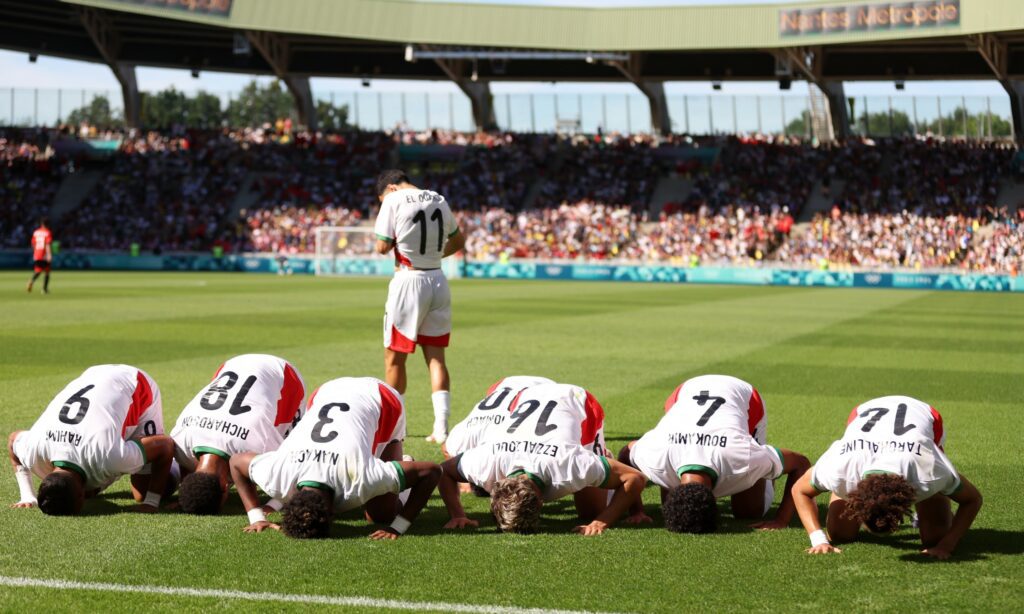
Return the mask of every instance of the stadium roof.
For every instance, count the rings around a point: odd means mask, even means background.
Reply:
[[[139,65],[239,72],[276,72],[262,53],[234,54],[234,33],[269,32],[289,73],[306,75],[419,79],[445,79],[451,77],[437,61],[405,61],[405,44],[451,48],[526,49],[632,52],[632,76],[645,80],[775,79],[780,49],[814,50],[817,75],[825,79],[848,80],[938,78],[993,78],[993,61],[1006,78],[1024,77],[1024,15],[1019,0],[933,0],[940,11],[955,6],[956,19],[936,24],[923,22],[904,27],[884,27],[877,14],[891,3],[821,3],[612,8],[585,8],[382,0],[189,0],[0,0],[0,47],[90,61],[109,61],[89,30],[104,32],[118,61]],[[519,60],[478,65],[481,80],[577,81],[622,79],[622,70],[601,62],[576,61]],[[839,6],[853,18],[864,7],[882,7],[865,29],[832,27],[830,32],[812,30],[839,14]],[[91,24],[83,23],[83,12],[89,11]]]

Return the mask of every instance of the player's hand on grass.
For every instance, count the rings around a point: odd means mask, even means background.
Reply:
[[[443,528],[446,529],[452,529],[475,528],[479,526],[479,522],[467,517],[461,517],[457,518],[453,518],[446,523]]]
[[[374,540],[398,540],[399,534],[392,530],[385,529],[381,529],[376,531],[369,536],[369,539]]]
[[[827,544],[822,544],[807,549],[805,552],[809,554],[819,554],[836,553],[840,553],[843,551],[841,549],[834,546],[826,543]]]
[[[775,530],[784,529],[789,526],[789,522],[783,522],[776,519],[772,519],[751,524],[750,527],[761,530]]]
[[[607,527],[607,524],[601,521],[595,520],[589,524],[578,526],[573,529],[573,532],[586,536],[590,536],[599,535],[603,533]]]
[[[631,525],[648,524],[653,523],[653,519],[647,515],[643,512],[640,512],[630,515],[625,519],[625,523]]]
[[[27,501],[19,501],[21,502],[14,503],[10,505],[10,508],[32,508],[36,506],[35,502]]]
[[[266,521],[259,521],[245,527],[243,531],[247,533],[258,533],[268,529],[272,529],[280,532],[280,525]]]
[[[936,545],[935,547],[927,548],[921,551],[925,556],[939,560],[946,560],[950,558],[951,552]]]

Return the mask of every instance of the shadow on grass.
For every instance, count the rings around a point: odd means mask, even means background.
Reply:
[[[107,516],[125,513],[130,513],[130,507],[116,504],[113,500],[126,498],[131,500],[131,496],[123,497],[117,494],[113,495],[102,495],[86,499],[80,515],[85,517],[100,516]],[[134,501],[130,502],[134,505]]]
[[[986,560],[992,555],[1024,555],[1024,531],[1011,531],[996,529],[981,528],[969,530],[949,560],[940,561],[921,554],[922,545],[916,535],[900,535],[896,547],[905,550],[914,550],[903,554],[900,558],[905,561],[924,564],[939,563],[965,563]],[[890,541],[883,538],[874,538],[879,543]]]

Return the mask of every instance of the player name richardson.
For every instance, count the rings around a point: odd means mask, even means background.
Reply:
[[[668,438],[670,443],[680,445],[696,445],[726,448],[728,443],[728,435],[705,433],[669,433]]]
[[[494,443],[492,449],[494,453],[510,453],[523,452],[532,454],[556,457],[559,449],[559,445],[520,440],[518,441],[503,441]]]
[[[221,419],[214,419],[205,417],[189,416],[184,419],[182,425],[185,427],[194,427],[214,431],[219,431],[236,438],[247,440],[249,434],[249,430],[237,424]]]
[[[79,446],[82,440],[82,435],[70,431],[62,430],[55,431],[51,430],[46,430],[46,437],[47,441],[58,443],[67,443],[77,447]]]
[[[339,453],[321,449],[305,449],[303,450],[295,450],[288,453],[288,461],[295,463],[303,463],[307,462],[320,463],[327,463],[333,465],[337,465],[341,459]]]
[[[845,454],[856,451],[869,450],[874,453],[911,453],[919,456],[923,456],[921,450],[922,446],[920,441],[892,441],[876,442],[860,439],[843,442],[840,454]]]

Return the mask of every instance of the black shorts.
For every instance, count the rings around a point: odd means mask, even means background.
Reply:
[[[33,263],[34,272],[49,272],[51,269],[51,264],[48,260],[40,259],[38,260],[34,260]]]

